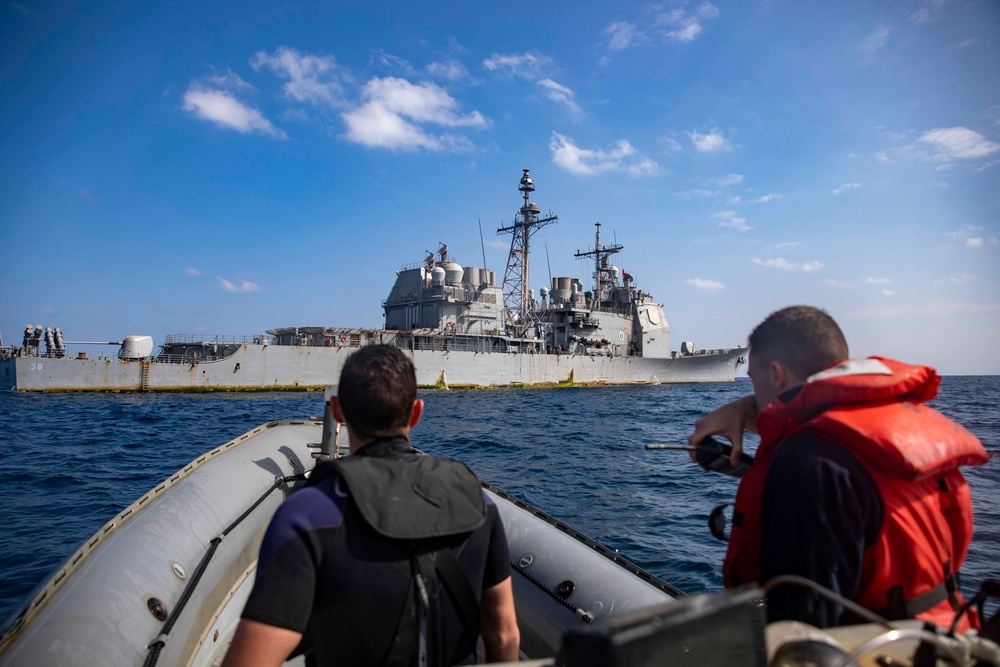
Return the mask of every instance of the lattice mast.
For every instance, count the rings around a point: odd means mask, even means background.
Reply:
[[[508,322],[516,325],[521,335],[538,320],[528,296],[529,282],[529,243],[531,235],[541,227],[558,220],[558,216],[552,215],[539,219],[540,208],[530,200],[530,194],[535,188],[528,169],[524,169],[518,190],[523,193],[524,203],[511,226],[498,228],[497,233],[509,233],[513,234],[503,282],[503,296]]]
[[[597,221],[596,226],[594,250],[574,253],[576,258],[593,257],[595,261],[595,271],[594,275],[595,287],[594,302],[600,305],[606,300],[616,282],[617,277],[609,259],[611,255],[619,253],[624,246],[617,244],[601,247],[600,232],[601,223]]]

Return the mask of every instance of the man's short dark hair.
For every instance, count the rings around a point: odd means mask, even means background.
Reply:
[[[412,407],[416,397],[416,380],[414,366],[400,349],[386,345],[368,345],[350,355],[345,362],[341,372],[338,390],[338,399],[345,419],[356,433],[365,437],[391,436],[408,425]]]
[[[749,338],[750,352],[759,362],[768,363],[778,361],[786,365],[798,376],[803,379],[849,356],[847,342],[840,328],[832,317],[823,310],[810,306],[792,306],[773,312],[754,329]]]

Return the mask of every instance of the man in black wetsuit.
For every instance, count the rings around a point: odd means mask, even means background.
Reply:
[[[424,401],[417,399],[414,367],[408,358],[395,347],[375,345],[361,348],[345,361],[337,394],[331,401],[333,415],[348,428],[351,456],[317,465],[306,488],[292,495],[278,509],[262,542],[256,580],[223,667],[279,665],[294,653],[305,652],[309,664],[375,666],[450,665],[473,659],[477,636],[481,636],[485,661],[517,661],[519,640],[510,575],[509,551],[497,508],[484,494],[474,474],[458,461],[418,454],[409,445],[409,432],[421,417]]]
[[[744,428],[760,434],[761,440],[752,466],[742,479],[736,497],[729,546],[722,570],[727,588],[789,574],[807,578],[889,619],[918,618],[949,627],[963,602],[956,577],[972,537],[971,494],[958,466],[983,464],[989,459],[980,442],[959,425],[922,404],[935,396],[940,379],[933,369],[882,358],[848,359],[848,345],[837,323],[825,312],[809,306],[793,306],[770,314],[750,335],[749,373],[755,394],[732,402],[698,420],[688,443],[694,446],[710,435],[721,435],[733,442],[732,464],[739,460]],[[839,606],[802,587],[783,585],[768,593],[768,620],[797,620],[825,628],[853,621]],[[978,625],[974,612],[959,619],[959,631]]]

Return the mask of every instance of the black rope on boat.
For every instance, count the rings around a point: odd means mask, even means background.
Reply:
[[[301,481],[307,478],[304,473],[276,478],[274,484],[257,499],[249,508],[234,521],[218,536],[211,540],[209,548],[202,558],[194,574],[182,593],[173,611],[162,627],[160,634],[146,647],[150,650],[144,663],[144,667],[153,667],[157,662],[160,654],[166,643],[170,633],[181,613],[186,606],[221,542],[235,527],[249,516],[271,493],[281,486],[294,481]]]
[[[511,567],[528,581],[544,592],[559,603],[571,611],[585,622],[589,624],[593,622],[593,618],[591,614],[577,607],[568,601],[562,598],[536,578],[526,572],[526,570],[515,563],[511,561]]]

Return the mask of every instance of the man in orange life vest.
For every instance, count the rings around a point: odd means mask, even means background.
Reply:
[[[755,392],[699,419],[688,443],[694,445],[710,435],[721,435],[733,442],[733,465],[741,452],[743,429],[761,434],[753,465],[741,480],[734,505],[733,526],[723,567],[724,585],[731,587],[784,575],[804,576],[890,619],[918,618],[949,627],[962,600],[956,579],[972,538],[973,524],[970,490],[958,466],[980,465],[990,459],[980,442],[965,429],[922,403],[935,397],[940,379],[933,369],[880,358],[848,359],[848,345],[838,325],[824,310],[797,305],[770,314],[751,334],[748,372]],[[768,597],[768,620],[799,620],[822,628],[850,622],[839,606],[802,587],[786,585],[773,588]],[[979,624],[972,609],[957,627],[961,631]]]

